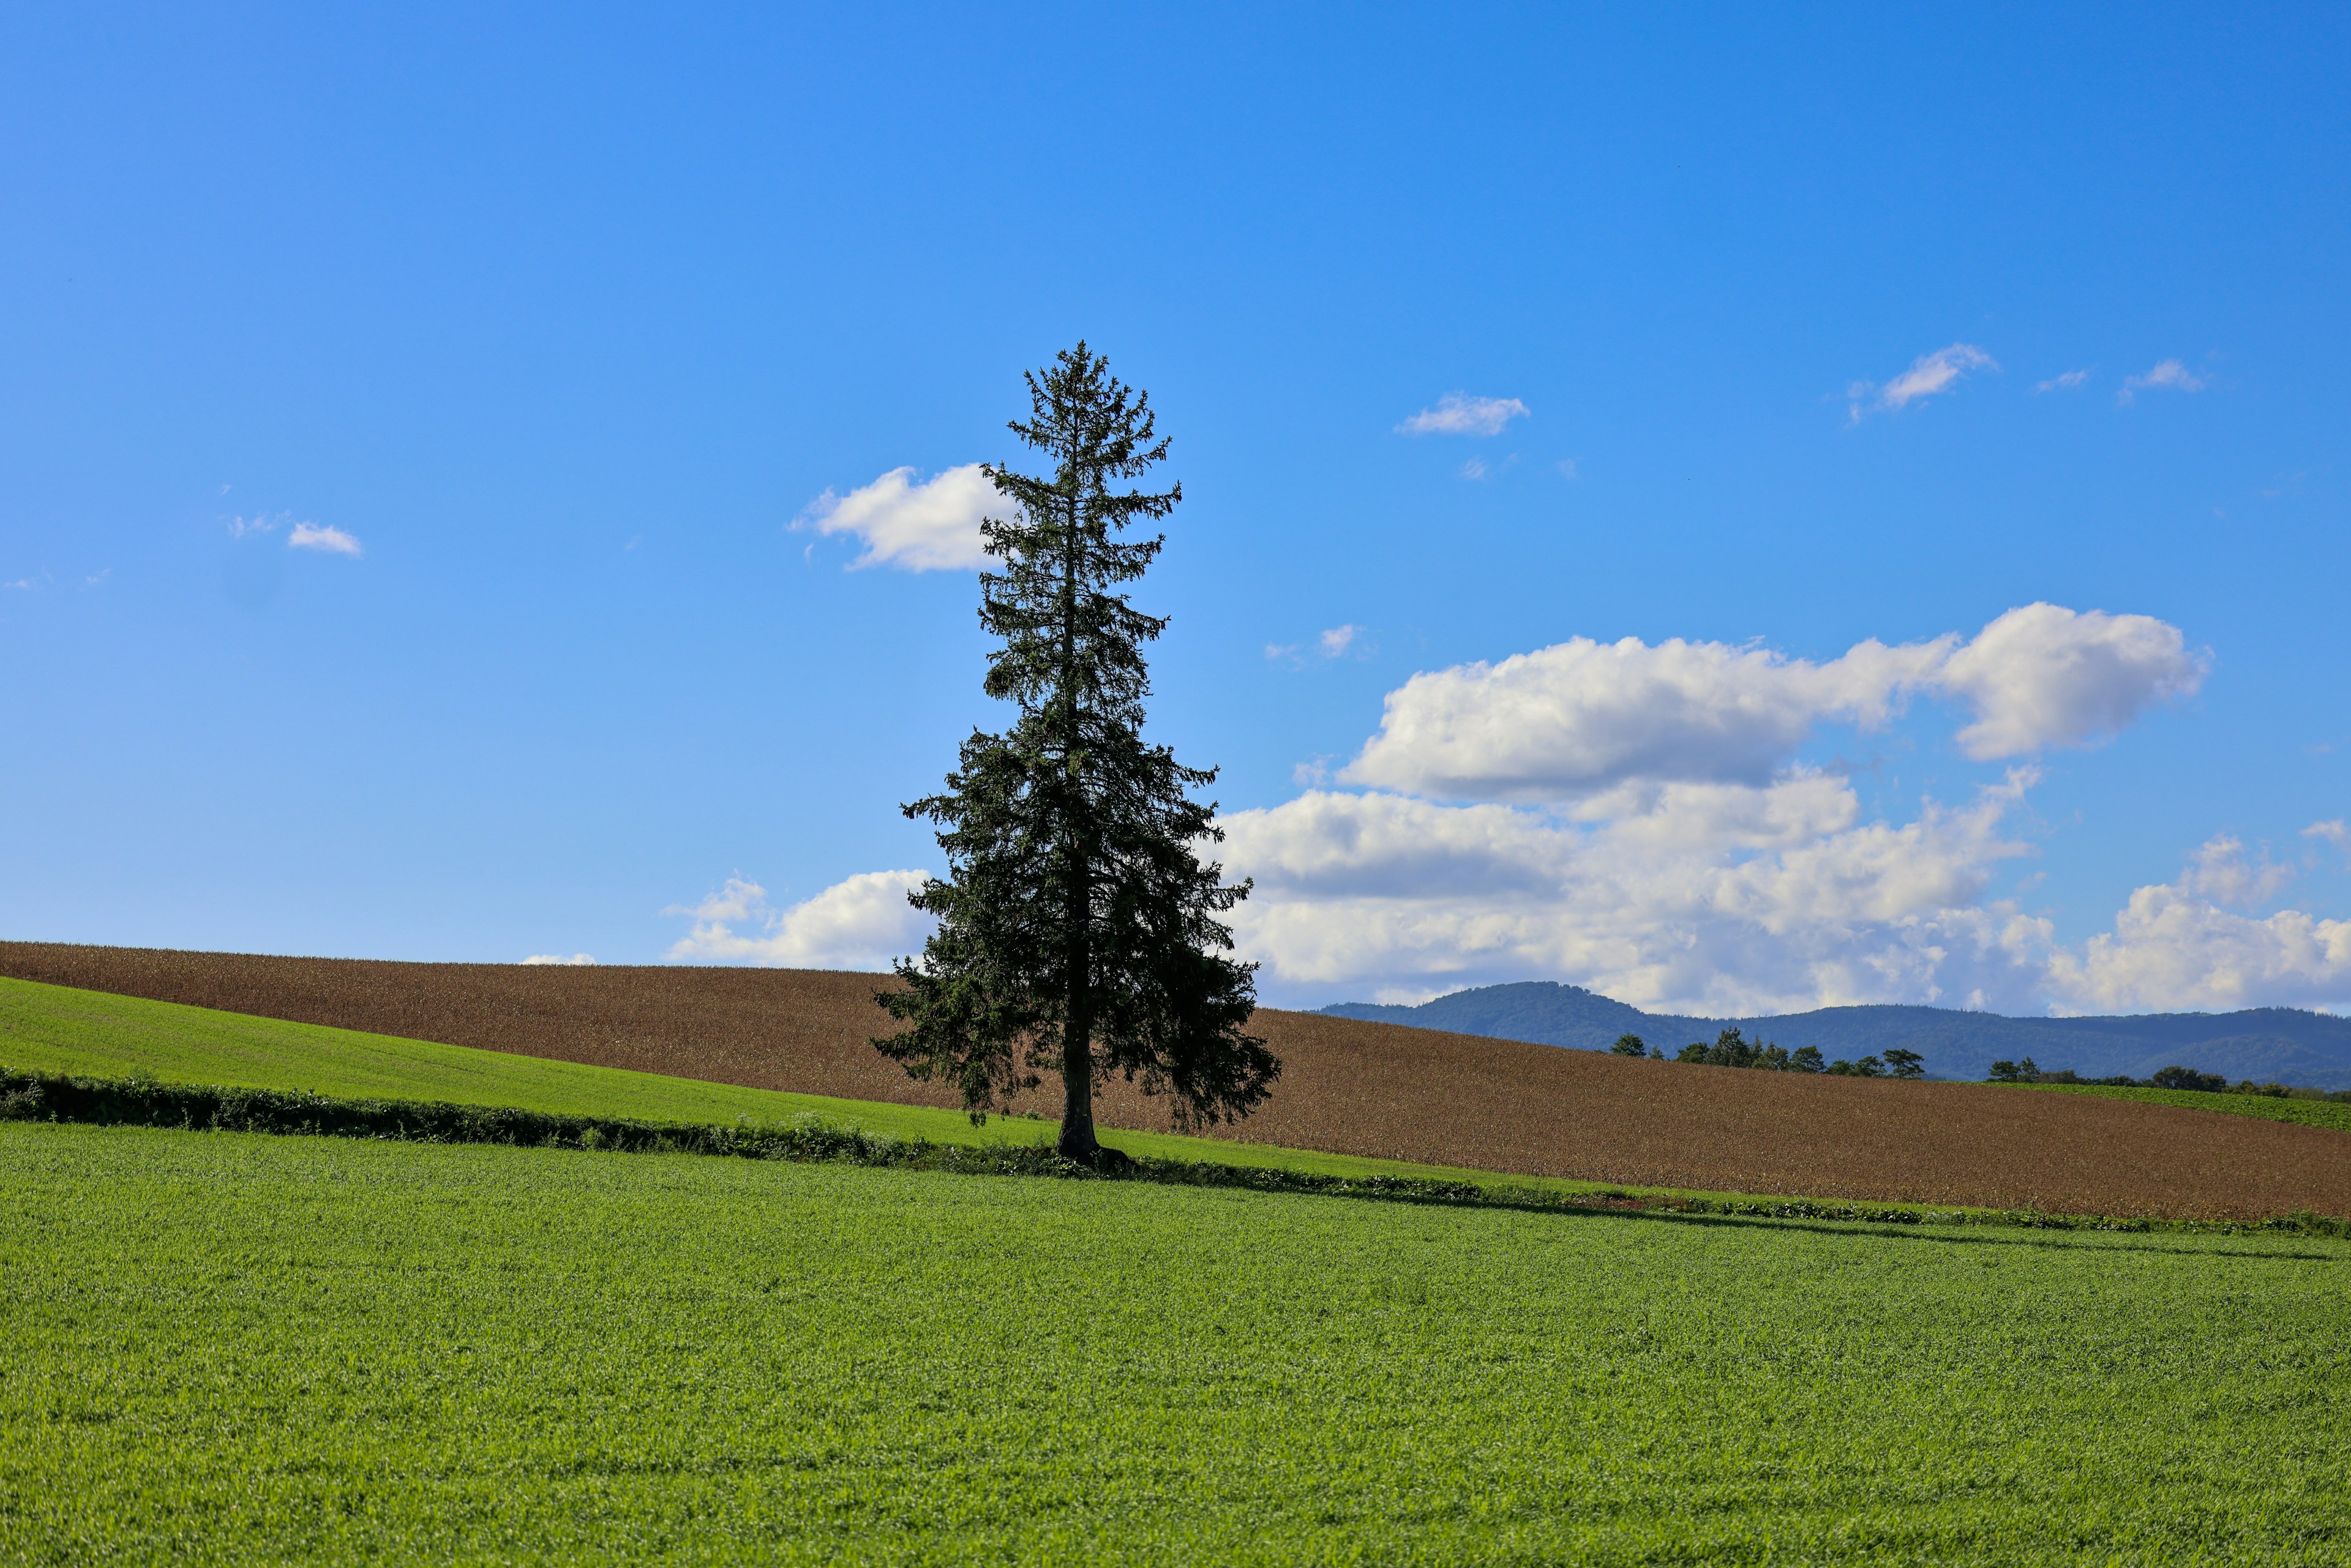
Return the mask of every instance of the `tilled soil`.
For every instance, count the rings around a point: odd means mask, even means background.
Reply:
[[[2119,1215],[2247,1218],[2299,1210],[2351,1216],[2351,1134],[2173,1107],[1966,1085],[1829,1078],[1619,1059],[1597,1053],[1268,1009],[1254,1023],[1285,1063],[1271,1100],[1226,1138],[1521,1174],[1763,1194],[2009,1207]],[[807,1093],[951,1106],[954,1095],[912,1079],[867,1043],[892,1025],[872,998],[887,977],[842,972],[674,967],[534,967],[307,958],[0,942],[0,975],[384,1034]],[[1165,1108],[1115,1082],[1099,1101],[1105,1127],[1165,1129]]]

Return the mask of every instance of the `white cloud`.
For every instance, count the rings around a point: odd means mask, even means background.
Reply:
[[[2048,746],[2083,747],[2120,731],[2153,703],[2191,695],[2199,686],[2209,664],[2204,654],[2189,651],[2179,629],[2151,616],[2073,611],[2043,602],[2006,612],[1951,656],[1932,684],[1972,706],[1978,719],[1957,737],[1965,752],[1979,760],[2025,754]]]
[[[2225,834],[2214,837],[2194,852],[2179,884],[2181,890],[2224,905],[2251,906],[2268,902],[2295,875],[2294,867],[2270,863],[2265,857],[2258,863],[2248,862],[2243,842],[2233,835]]]
[[[360,543],[350,534],[337,527],[298,521],[287,539],[289,548],[340,554],[356,558],[364,554]]]
[[[274,518],[259,514],[250,519],[241,517],[231,518],[226,526],[231,538],[242,538],[253,535],[266,534],[273,531],[291,515],[281,514]]]
[[[2037,775],[2021,768],[1960,809],[1926,801],[1911,822],[1865,821],[1849,783],[1820,774],[1795,772],[1765,786],[1686,783],[1618,794],[1589,822],[1494,804],[1445,805],[1391,794],[1310,791],[1287,804],[1226,818],[1225,863],[1259,885],[1233,917],[1243,956],[1261,961],[1268,990],[1301,998],[1379,994],[1422,997],[1467,985],[1533,977],[1560,978],[1648,1009],[1726,1016],[1874,1002],[1927,1003],[2020,1013],[2340,1005],[2351,1000],[2351,923],[2289,910],[2258,920],[2220,907],[2275,892],[2279,868],[2246,866],[2233,840],[2205,845],[2177,884],[2137,889],[2107,932],[2073,948],[2060,943],[2051,922],[1985,895],[1999,865],[2029,851],[2003,830]]]
[[[1333,660],[1353,653],[1362,654],[1369,653],[1364,628],[1350,623],[1322,631],[1314,642],[1314,651],[1322,660]],[[1301,655],[1301,645],[1269,643],[1264,646],[1265,658],[1273,661],[1284,661],[1301,667],[1306,661]]]
[[[1928,803],[1910,824],[1860,821],[1858,799],[1845,781],[1801,772],[1767,785],[1677,784],[1612,801],[1605,820],[1583,824],[1496,804],[1449,806],[1388,794],[1311,791],[1282,806],[1228,817],[1223,856],[1231,872],[1257,879],[1257,893],[1235,912],[1236,935],[1277,987],[1424,991],[1534,976],[1567,978],[1641,1006],[1737,1013],[1884,999],[2032,1006],[2050,935],[2044,923],[1978,903],[1997,863],[2024,851],[2001,834],[2001,822],[2032,779],[2022,770],[1958,811]]]
[[[667,953],[670,960],[736,960],[777,967],[872,970],[886,967],[894,957],[918,952],[934,923],[906,902],[907,894],[928,880],[925,872],[900,870],[854,874],[809,899],[779,912],[768,904],[765,888],[737,875],[695,906],[673,906],[664,914],[692,917],[693,928]]]
[[[1466,461],[1459,471],[1461,478],[1474,482],[1488,478],[1489,471],[1488,465],[1482,459],[1473,456]]]
[[[2079,954],[2057,950],[2049,962],[2050,988],[2070,1011],[2229,1009],[2252,1006],[2328,1007],[2351,999],[2351,921],[2322,919],[2291,909],[2259,919],[2231,913],[2199,895],[2193,866],[2179,884],[2139,887],[2116,916],[2114,932],[2091,937]]]
[[[2036,383],[2034,390],[2036,393],[2045,393],[2054,391],[2074,390],[2085,384],[2092,372],[2086,369],[2067,371]]]
[[[1273,1004],[1368,996],[1417,1000],[1464,986],[1539,977],[1569,981],[1652,1009],[1733,1016],[1870,1002],[1925,1003],[2014,1012],[2351,1003],[2351,923],[2289,910],[2259,918],[2232,911],[2273,900],[2294,875],[2223,833],[2195,850],[2176,883],[2137,890],[2107,932],[2067,946],[2050,920],[1992,894],[1995,876],[2032,849],[2011,827],[2040,774],[2019,764],[1957,806],[1926,799],[1906,821],[1868,817],[1852,780],[1792,762],[1792,750],[1825,717],[1882,723],[1911,692],[1951,695],[1970,710],[1963,747],[1981,758],[2096,740],[2153,701],[2194,690],[2203,667],[2174,629],[2149,619],[2032,604],[1998,617],[1980,633],[1891,647],[1870,640],[1822,664],[1717,643],[1572,642],[1510,660],[1419,675],[1391,695],[1382,729],[1341,777],[1362,790],[1331,789],[1323,759],[1300,766],[1296,799],[1226,816],[1218,859],[1257,887],[1231,916],[1237,939]],[[739,877],[693,911],[696,927],[672,956],[869,967],[917,946],[928,924],[902,904],[919,872],[859,876],[781,914]],[[2351,829],[2332,821],[2304,830],[2314,840],[2351,844]]]
[[[2117,395],[2117,401],[2124,403],[2133,402],[2137,392],[2143,390],[2168,390],[2192,393],[2205,389],[2206,382],[2190,371],[2177,359],[2168,359],[2158,363],[2144,374],[2126,378]]]
[[[1630,780],[1766,782],[1823,721],[1882,726],[1917,691],[1956,697],[1973,710],[1976,721],[1959,734],[1961,747],[1976,760],[2028,755],[2050,746],[2085,746],[2121,727],[2152,702],[2194,692],[2204,670],[2177,629],[2155,619],[2034,604],[2008,612],[1964,643],[1956,633],[1892,648],[1870,639],[1822,664],[1764,649],[1675,639],[1652,646],[1631,637],[1608,645],[1582,637],[1527,654],[1415,675],[1387,697],[1381,728],[1341,777],[1345,782],[1450,799],[1539,801],[1588,797]]]
[[[1559,473],[1565,478],[1572,481],[1580,480],[1583,476],[1580,471],[1581,458],[1561,459],[1555,465]]]
[[[1915,360],[1909,368],[1880,385],[1858,381],[1847,388],[1850,420],[1858,422],[1869,406],[1890,412],[1898,411],[1919,400],[1949,392],[1965,374],[1977,370],[1998,371],[1999,365],[1988,352],[1974,345],[1958,342]]]
[[[1512,419],[1529,416],[1531,411],[1521,400],[1474,397],[1458,392],[1447,394],[1434,406],[1416,413],[1397,427],[1399,433],[1412,435],[1440,434],[1493,435],[1499,434]]]
[[[2332,844],[2335,848],[2351,854],[2351,828],[2346,828],[2346,819],[2338,819],[2315,822],[2302,830],[2302,836],[2321,840]]]
[[[864,552],[851,563],[852,570],[884,564],[909,570],[958,570],[977,568],[987,560],[980,531],[980,522],[987,515],[1008,516],[1010,506],[977,463],[944,470],[927,482],[914,483],[914,467],[897,467],[844,497],[827,490],[792,526],[827,535],[853,534],[864,543]]]
[[[519,961],[524,966],[593,967],[598,963],[592,956],[586,953],[576,953],[567,957],[561,955],[532,955]]]

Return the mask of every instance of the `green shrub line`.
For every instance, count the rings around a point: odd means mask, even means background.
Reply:
[[[1091,1166],[1061,1157],[1048,1145],[1009,1144],[962,1145],[869,1133],[810,1118],[779,1124],[656,1122],[440,1102],[341,1097],[265,1089],[167,1082],[148,1076],[97,1077],[0,1068],[0,1120],[446,1144],[479,1144],[592,1152],[676,1154],[969,1174],[1146,1182],[1468,1207],[1562,1212],[1621,1211],[1729,1218],[2105,1231],[2269,1232],[2351,1238],[2351,1221],[2304,1211],[2252,1222],[2165,1219],[1755,1197],[1719,1197],[1608,1190],[1575,1194],[1519,1185],[1402,1176],[1342,1176],[1257,1166],[1144,1156]]]

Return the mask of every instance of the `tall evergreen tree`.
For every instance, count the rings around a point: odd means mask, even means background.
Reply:
[[[1165,518],[1182,494],[1123,488],[1166,456],[1146,395],[1121,384],[1082,341],[1028,381],[1033,412],[1008,428],[1052,464],[1050,478],[987,466],[1008,515],[982,523],[986,549],[1001,566],[981,575],[981,625],[995,639],[983,689],[1017,708],[1006,733],[972,733],[943,792],[906,806],[907,816],[933,821],[950,871],[910,896],[940,922],[921,958],[894,965],[904,986],[878,998],[906,1028],[873,1043],[919,1079],[950,1079],[977,1119],[1057,1071],[1064,1087],[1060,1153],[1090,1163],[1102,1155],[1093,1124],[1093,1089],[1114,1072],[1171,1099],[1177,1126],[1236,1120],[1261,1103],[1280,1067],[1263,1041],[1243,1031],[1254,1007],[1253,966],[1232,960],[1230,930],[1217,918],[1248,894],[1249,884],[1225,885],[1220,864],[1201,862],[1196,846],[1222,840],[1212,804],[1192,799],[1217,773],[1186,767],[1141,735],[1149,683],[1142,649],[1166,623],[1134,609],[1119,587],[1141,578],[1165,540],[1121,538],[1133,524]]]

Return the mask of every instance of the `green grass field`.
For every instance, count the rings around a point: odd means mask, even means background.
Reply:
[[[2055,1084],[2001,1085],[2002,1086],[2127,1100],[2351,1131],[2351,1103],[2324,1101],[2105,1085]]]
[[[2302,1240],[1941,1231],[1406,1206],[1133,1184],[1050,1182],[671,1157],[0,1123],[0,1556],[11,1562],[482,1561],[1287,1563],[2340,1563],[2351,1557],[2348,1244]]]
[[[0,1066],[104,1076],[146,1071],[163,1081],[309,1092],[340,1096],[419,1099],[658,1121],[778,1123],[810,1116],[871,1132],[942,1143],[1051,1143],[1059,1122],[998,1117],[977,1128],[959,1112],[754,1089],[347,1030],[0,977]],[[1346,1176],[1417,1176],[1493,1182],[1492,1173],[1154,1133],[1105,1130],[1104,1139],[1131,1154]],[[1511,1176],[1510,1185],[1573,1192],[1603,1191],[1607,1184]]]

